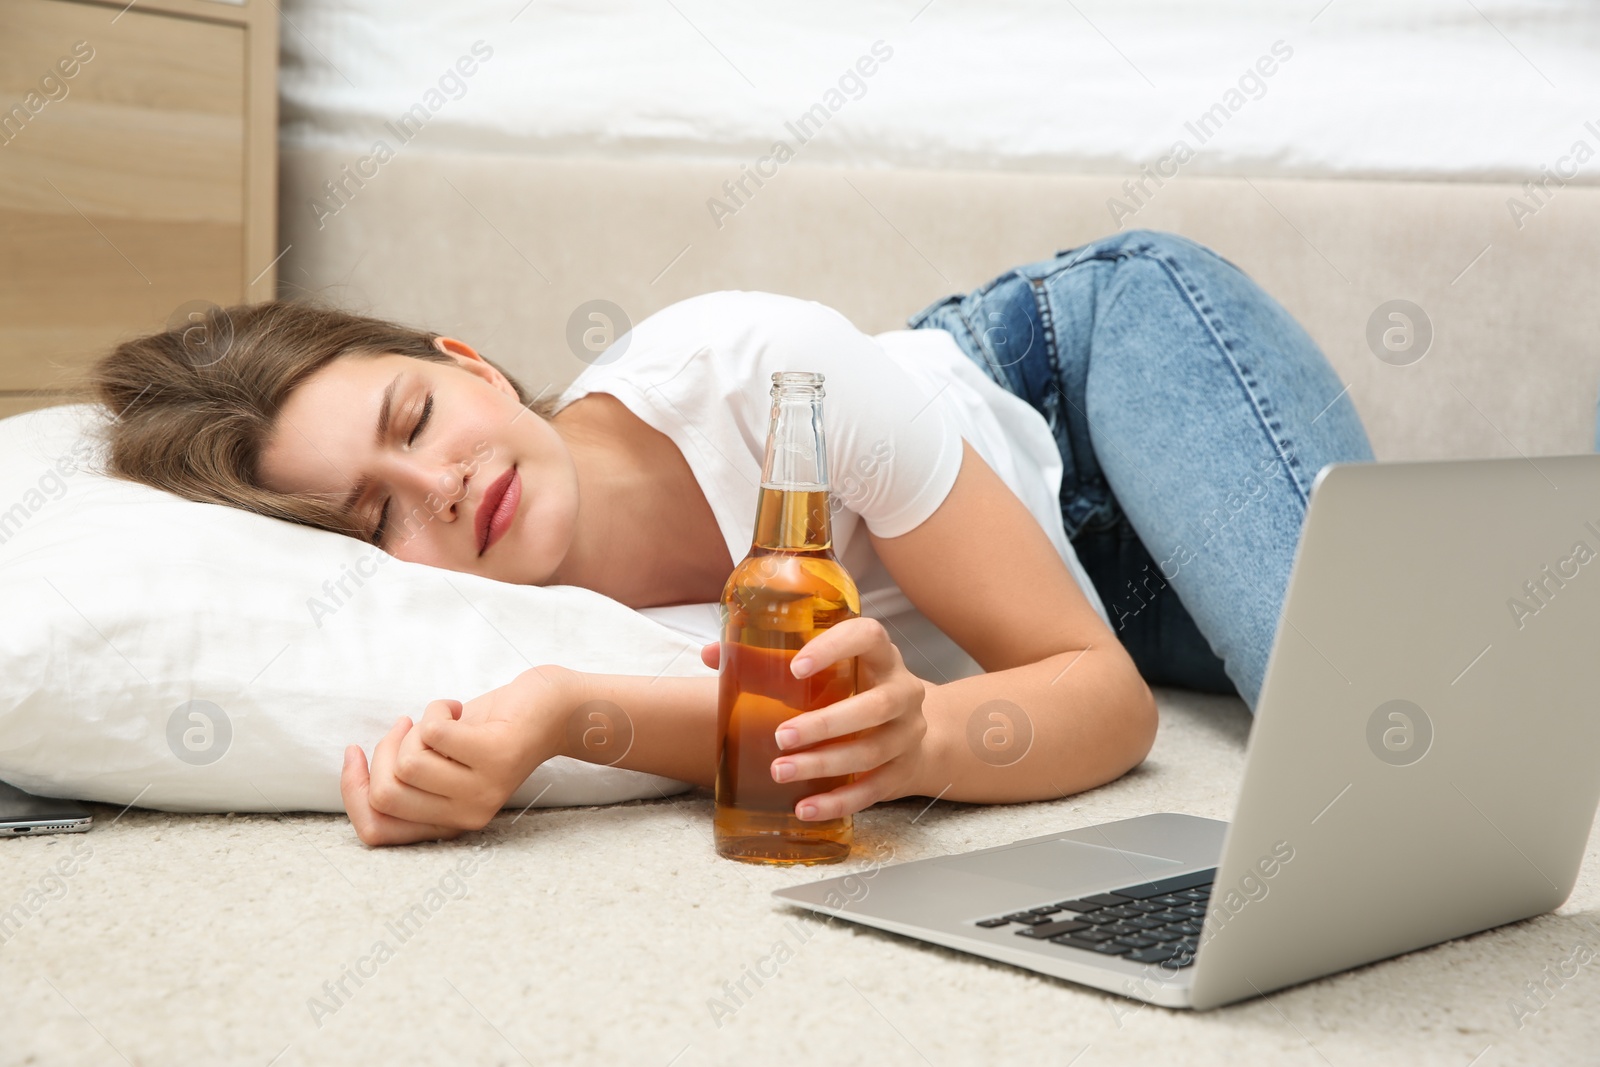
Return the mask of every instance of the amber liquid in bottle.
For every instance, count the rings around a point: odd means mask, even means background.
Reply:
[[[794,813],[799,800],[848,784],[852,776],[774,782],[770,764],[781,754],[773,735],[781,722],[856,693],[855,658],[832,664],[801,680],[789,668],[796,652],[820,632],[861,612],[855,582],[833,555],[826,458],[821,416],[822,374],[783,371],[773,375],[773,407],[752,548],[731,574],[723,592],[719,676],[718,766],[714,829],[718,854],[743,861],[778,865],[828,863],[846,859],[852,846],[852,819],[800,820]]]

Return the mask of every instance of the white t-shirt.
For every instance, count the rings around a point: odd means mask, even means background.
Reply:
[[[709,504],[735,564],[751,547],[770,416],[773,372],[814,371],[824,374],[823,422],[831,490],[841,504],[831,513],[835,554],[857,583],[864,614],[884,621],[912,672],[936,683],[983,672],[976,662],[913,607],[875,554],[866,531],[888,539],[915,529],[938,508],[957,479],[964,437],[1037,519],[1094,609],[1109,624],[1105,607],[1066,537],[1058,503],[1063,464],[1046,421],[1030,404],[991,381],[942,329],[923,329],[864,334],[839,312],[815,301],[756,291],[718,291],[683,300],[652,314],[616,341],[557,397],[556,410],[591,392],[609,393],[679,447]],[[708,640],[716,640],[716,613],[699,606],[648,610],[647,614]]]

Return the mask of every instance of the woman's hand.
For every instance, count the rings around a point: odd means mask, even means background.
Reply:
[[[514,681],[465,703],[447,698],[430,702],[416,725],[403,715],[374,749],[369,773],[364,751],[355,744],[346,749],[340,790],[349,816],[361,840],[370,845],[399,844],[452,837],[487,824],[534,769],[561,750],[564,718],[571,708],[569,676],[559,668],[541,667],[525,672]]]
[[[855,780],[830,791],[802,798],[794,812],[800,819],[812,821],[840,818],[883,800],[909,795],[923,758],[923,740],[928,729],[922,710],[926,684],[906,668],[901,655],[881,623],[866,616],[838,623],[811,639],[797,652],[792,666],[803,678],[834,663],[857,657],[857,693],[781,722],[776,731],[778,747],[787,751],[771,764],[775,781],[805,780],[855,774]],[[719,666],[720,646],[714,643],[702,647],[702,661],[712,668]],[[788,750],[817,746],[791,755]]]

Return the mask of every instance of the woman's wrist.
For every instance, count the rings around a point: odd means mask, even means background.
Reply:
[[[937,797],[946,794],[954,783],[947,716],[940,713],[938,709],[949,697],[938,684],[922,679],[925,691],[923,711],[928,727],[920,743],[920,750],[915,771],[899,795]]]
[[[537,675],[536,684],[543,683],[564,703],[571,707],[576,707],[584,698],[585,681],[586,675],[582,672],[556,664],[543,664],[523,673]]]
[[[524,671],[513,683],[521,689],[518,703],[524,710],[525,725],[518,742],[545,759],[557,754],[588,763],[620,767],[709,786],[715,779],[715,741],[719,678],[714,673],[690,676],[626,675],[579,671],[555,665],[543,665]]]
[[[582,757],[570,751],[568,723],[577,708],[587,699],[585,674],[556,664],[545,664],[528,669],[518,676],[517,682],[525,694],[524,706],[528,711],[527,732],[530,748],[541,755],[540,762],[554,755],[562,755],[578,758]]]

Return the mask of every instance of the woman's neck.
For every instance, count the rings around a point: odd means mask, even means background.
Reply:
[[[688,504],[705,498],[671,440],[641,420],[611,394],[591,393],[569,404],[550,421],[568,447],[577,474],[578,502],[573,538],[566,555],[547,584],[569,584],[589,588],[635,608],[696,601],[707,587],[707,575],[685,574],[678,560],[696,555],[678,551],[692,537],[703,536],[704,528],[692,528],[688,521],[698,515]]]

